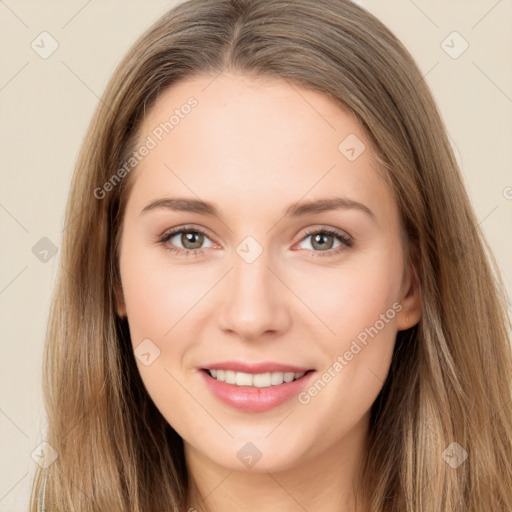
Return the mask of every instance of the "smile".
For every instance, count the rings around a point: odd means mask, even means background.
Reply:
[[[297,372],[283,372],[277,371],[261,373],[251,373],[215,368],[203,369],[199,373],[208,389],[217,400],[226,405],[244,412],[264,412],[283,404],[295,397],[307,386],[316,371],[312,370]]]

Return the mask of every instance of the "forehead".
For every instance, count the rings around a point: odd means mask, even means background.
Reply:
[[[302,138],[313,144],[321,137],[336,150],[342,134],[359,133],[365,137],[356,118],[347,108],[329,99],[326,95],[314,90],[303,88],[286,80],[263,77],[252,77],[223,72],[220,76],[198,76],[176,83],[161,94],[145,117],[140,132],[141,138],[156,131],[155,138],[160,138],[180,140],[180,133],[187,135],[195,134],[189,142],[204,145],[213,140],[218,148],[217,130],[230,142],[239,142],[232,150],[249,150],[258,145],[286,150],[287,144]],[[209,133],[209,137],[205,137],[205,131]],[[258,136],[250,139],[251,134]]]
[[[324,94],[279,79],[257,78],[224,73],[218,76],[197,76],[175,84],[163,92],[146,115],[140,127],[138,147],[150,142],[151,148],[138,164],[131,177],[135,180],[133,190],[140,201],[168,194],[174,195],[178,193],[238,206],[245,209],[270,207],[278,202],[286,203],[337,193],[350,196],[355,200],[372,202],[372,196],[379,195],[382,203],[390,199],[388,187],[383,177],[383,171],[375,159],[371,142],[353,114],[347,109],[333,102]]]

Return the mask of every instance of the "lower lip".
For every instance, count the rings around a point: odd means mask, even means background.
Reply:
[[[309,381],[311,377],[315,372],[311,371],[300,378],[291,382],[267,387],[259,388],[251,386],[239,386],[219,381],[210,376],[208,372],[201,370],[202,377],[210,390],[216,397],[226,404],[237,409],[248,412],[263,412],[269,410],[282,404],[299,394]]]

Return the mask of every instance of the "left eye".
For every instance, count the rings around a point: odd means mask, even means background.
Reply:
[[[318,249],[321,253],[332,249],[336,249],[342,246],[350,246],[351,242],[349,238],[337,232],[331,230],[325,229],[309,232],[303,239],[304,240],[311,239],[311,248]],[[340,243],[337,247],[333,247],[334,241],[337,239]]]

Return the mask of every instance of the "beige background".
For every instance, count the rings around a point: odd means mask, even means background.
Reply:
[[[124,2],[120,0],[75,0],[64,2],[50,1],[0,0],[0,110],[0,167],[1,171],[0,216],[2,239],[0,274],[1,349],[0,364],[2,383],[0,390],[0,512],[27,510],[28,495],[35,467],[31,454],[44,438],[44,412],[40,387],[43,342],[49,305],[59,253],[44,264],[33,254],[32,247],[45,236],[59,247],[66,198],[77,152],[94,108],[116,64],[137,36],[175,2],[161,0]],[[508,291],[512,296],[512,59],[512,3],[508,0],[396,0],[390,1],[364,0],[360,2],[395,32],[414,55],[437,100],[456,151],[475,210],[501,267]],[[455,30],[470,46],[456,60],[445,52],[441,43]],[[58,49],[45,60],[30,45],[45,30],[58,42]],[[463,48],[464,40],[452,35],[444,42],[453,54]]]

